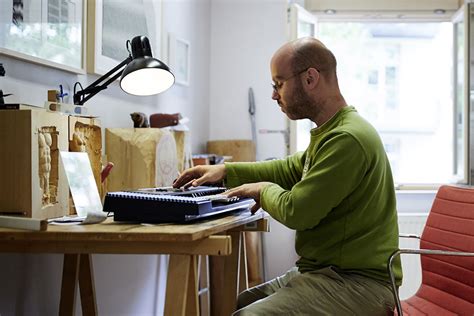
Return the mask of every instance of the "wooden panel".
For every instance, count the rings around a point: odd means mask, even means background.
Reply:
[[[232,156],[232,162],[250,162],[256,160],[256,151],[254,142],[250,140],[216,140],[212,141],[208,141],[207,146],[207,153],[228,156]]]
[[[0,148],[2,148],[2,153],[0,156],[0,173],[2,176],[0,179],[0,210],[2,212],[9,212],[31,214],[32,206],[32,166],[31,139],[32,135],[31,130],[31,116],[29,111],[5,110],[0,112]]]
[[[219,256],[231,254],[232,249],[231,239],[230,236],[210,236],[197,241],[183,242],[175,242],[169,241],[165,242],[155,241],[133,241],[133,243],[129,240],[119,241],[105,241],[88,239],[87,241],[64,241],[58,242],[54,240],[37,240],[33,242],[28,240],[2,242],[0,245],[0,251],[4,252],[21,253],[85,253],[108,254],[115,254],[119,253],[124,254],[187,254],[214,255]]]
[[[178,169],[177,152],[173,153],[168,152],[161,156],[156,154],[162,150],[167,150],[174,147],[176,151],[176,144],[175,139],[168,130],[156,128],[108,128],[106,131],[105,141],[106,145],[106,154],[109,161],[113,162],[115,166],[108,179],[107,186],[108,191],[117,191],[125,189],[134,189],[161,186],[156,184],[163,181],[163,177],[168,178],[173,177],[166,185],[170,185],[176,177],[178,173]],[[160,159],[166,159],[169,168],[162,169],[158,166]]]
[[[59,113],[52,113],[41,110],[6,110],[0,112],[0,145],[2,152],[0,159],[0,189],[2,193],[0,197],[0,213],[17,213],[34,218],[43,219],[62,216],[67,214],[67,208],[68,186],[64,171],[60,164],[59,151],[67,151],[67,116]]]
[[[177,131],[173,130],[171,132],[175,138],[176,144],[177,153],[178,171],[181,172],[187,168],[191,167],[192,161],[191,149],[190,140],[190,136],[188,131]]]

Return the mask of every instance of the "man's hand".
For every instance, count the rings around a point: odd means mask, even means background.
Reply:
[[[260,194],[264,187],[273,183],[269,182],[258,182],[256,183],[251,183],[242,185],[231,189],[225,192],[224,195],[231,197],[235,196],[242,197],[247,197],[251,198],[255,200],[256,204],[251,207],[251,213],[254,214],[260,207]]]
[[[225,166],[223,163],[218,165],[201,165],[185,170],[173,183],[173,187],[177,188],[193,186],[198,186],[203,184],[212,183],[216,183],[224,179],[226,174]]]

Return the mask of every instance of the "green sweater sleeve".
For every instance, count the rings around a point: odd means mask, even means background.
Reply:
[[[273,160],[269,161],[245,163],[226,163],[226,187],[234,187],[246,183],[251,183],[265,181],[272,182],[279,185],[282,188],[289,190],[301,179],[303,168],[304,154],[303,152],[299,152],[284,159]]]
[[[342,133],[333,136],[316,148],[308,148],[306,159],[314,159],[314,163],[306,163],[311,166],[302,179],[289,189],[277,184],[273,184],[265,187],[261,194],[261,202],[262,208],[278,221],[288,227],[299,231],[313,228],[335,207],[358,186],[367,168],[367,160],[360,144],[350,134]]]

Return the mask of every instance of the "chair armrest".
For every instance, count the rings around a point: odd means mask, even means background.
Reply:
[[[431,255],[440,255],[457,256],[461,256],[474,257],[474,252],[468,252],[450,251],[430,249],[399,249],[392,253],[389,258],[387,267],[391,282],[392,290],[394,297],[397,311],[399,316],[403,316],[403,313],[400,300],[396,286],[395,278],[393,270],[393,263],[394,259],[402,254],[408,254]]]
[[[408,234],[400,233],[399,236],[401,238],[413,238],[420,239],[422,238],[418,235],[414,234]]]

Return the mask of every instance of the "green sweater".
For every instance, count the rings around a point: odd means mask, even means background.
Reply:
[[[301,272],[308,272],[328,266],[333,266],[348,272],[361,274],[388,283],[387,261],[391,253],[398,249],[398,231],[395,190],[389,163],[381,141],[375,129],[357,113],[353,107],[345,107],[327,122],[321,126],[312,130],[310,144],[305,152],[299,152],[285,159],[252,163],[226,163],[226,183],[230,188],[245,183],[268,181],[273,183],[262,190],[260,198],[261,207],[275,219],[290,228],[296,230],[295,252],[301,257],[296,264]],[[401,285],[402,275],[400,259],[394,264],[397,283]]]

